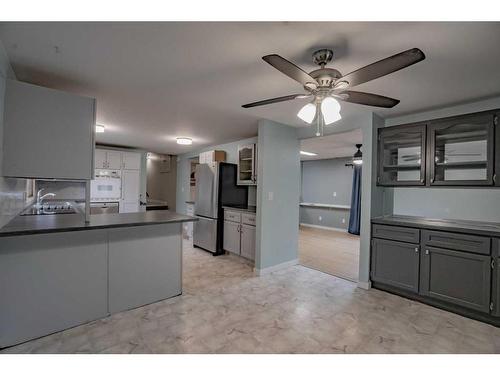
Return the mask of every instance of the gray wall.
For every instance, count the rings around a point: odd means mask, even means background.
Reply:
[[[314,160],[301,162],[301,202],[343,205],[350,206],[351,201],[353,169],[344,165],[351,162],[351,158],[336,158],[334,159]],[[349,210],[334,208],[321,208],[300,206],[300,223],[343,229],[347,229],[349,220]]]
[[[8,222],[22,210],[26,205],[26,179],[10,178],[3,178],[0,172],[0,228]],[[6,53],[1,42],[0,43],[0,167],[2,164],[3,146],[3,127],[5,88],[6,79],[16,79],[14,72],[12,70]]]
[[[176,209],[176,196],[177,174],[177,157],[174,155],[171,156],[170,165],[170,172],[160,173],[160,168],[161,164],[160,155],[154,154],[153,157],[147,160],[147,191],[149,195],[149,198],[153,199],[162,200],[167,202],[170,210],[175,211]]]
[[[258,130],[258,144],[259,150],[258,167],[257,208],[256,253],[255,268],[260,270],[287,262],[296,260],[298,256],[299,199],[300,193],[300,144],[297,138],[296,128],[266,120],[260,120]]]
[[[198,156],[202,152],[212,150],[221,150],[226,151],[226,161],[229,163],[237,163],[238,159],[238,145],[257,143],[257,137],[253,137],[238,141],[209,147],[200,149],[183,154],[177,156],[177,176],[176,199],[176,211],[180,213],[186,213],[186,201],[190,199],[190,159]],[[252,185],[249,189],[249,194],[248,203],[255,205],[256,199],[256,188]]]
[[[435,218],[445,218],[469,220],[492,221],[496,222],[500,221],[500,189],[494,188],[469,189],[464,188],[392,188],[393,201],[385,201],[385,211],[391,211],[389,204],[393,205],[392,210],[393,214],[416,216],[423,216]],[[406,123],[487,110],[500,108],[500,97],[433,110],[385,120],[385,126],[392,126]]]

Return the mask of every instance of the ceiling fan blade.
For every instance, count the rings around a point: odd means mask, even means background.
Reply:
[[[426,59],[424,54],[419,48],[413,48],[408,50],[378,61],[350,73],[338,79],[335,84],[334,88],[338,86],[339,89],[348,87],[352,87],[392,73]]]
[[[243,108],[248,108],[265,105],[275,103],[292,100],[294,99],[298,99],[310,97],[312,95],[298,94],[291,94],[293,95],[289,95],[270,99],[255,102],[242,105]]]
[[[284,74],[305,86],[313,88],[316,88],[318,85],[317,81],[306,72],[291,62],[280,56],[276,54],[270,54],[272,55],[267,55],[261,58],[265,61]]]
[[[368,93],[353,91],[344,91],[340,93],[339,98],[344,101],[353,103],[379,107],[388,108],[392,108],[400,102],[399,100],[379,95]]]

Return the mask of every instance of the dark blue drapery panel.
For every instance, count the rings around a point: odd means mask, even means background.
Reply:
[[[352,234],[359,235],[360,233],[361,204],[361,183],[362,169],[361,165],[353,167],[353,175],[352,192],[351,201],[350,216],[349,221],[348,232]]]

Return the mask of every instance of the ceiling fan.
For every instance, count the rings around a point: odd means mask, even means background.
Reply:
[[[243,105],[242,108],[248,108],[297,99],[312,98],[312,102],[305,105],[296,115],[310,125],[316,117],[318,124],[318,134],[320,130],[320,121],[327,125],[340,119],[340,105],[336,99],[348,102],[385,108],[391,108],[398,104],[399,100],[379,95],[350,90],[351,88],[361,84],[397,71],[414,64],[425,59],[424,53],[419,48],[413,48],[371,64],[347,74],[343,76],[338,70],[325,67],[333,58],[333,51],[329,49],[322,49],[315,51],[312,55],[314,63],[321,67],[308,73],[284,58],[276,54],[267,55],[261,58],[284,74],[300,83],[307,93],[302,94],[295,94],[259,101]],[[319,116],[320,112],[324,116]]]

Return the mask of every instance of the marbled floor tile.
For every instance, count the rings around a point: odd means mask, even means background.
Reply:
[[[500,353],[500,329],[492,326],[375,289],[367,291],[357,288],[354,283],[301,266],[295,266],[259,277],[254,276],[251,263],[232,255],[215,257],[203,251],[184,246],[183,295],[128,311],[3,350],[2,353],[287,353]]]

